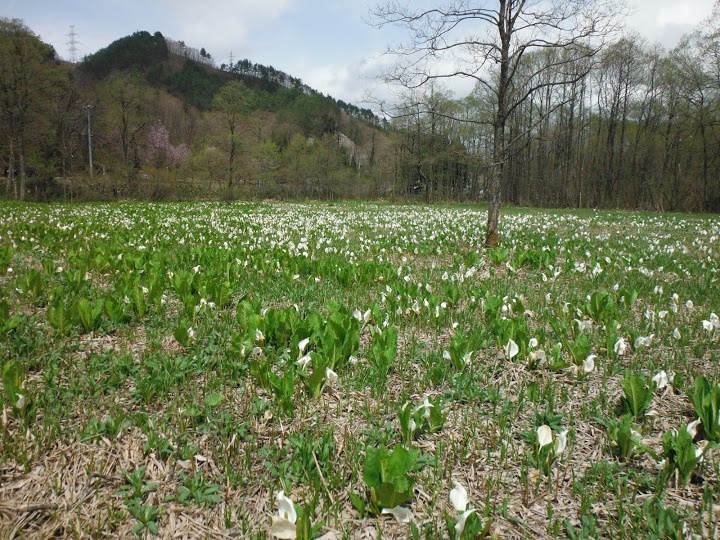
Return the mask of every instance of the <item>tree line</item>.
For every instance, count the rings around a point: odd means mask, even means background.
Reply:
[[[720,212],[720,12],[716,8],[712,17],[670,50],[649,43],[637,34],[623,35],[590,56],[580,42],[564,47],[542,47],[524,54],[504,92],[511,107],[501,133],[505,152],[501,166],[500,196],[504,202],[536,206],[651,209],[661,211],[685,210]],[[498,172],[496,150],[499,70],[491,70],[491,83],[477,84],[471,95],[456,100],[439,79],[424,71],[422,84],[408,84],[405,100],[395,111],[393,125],[397,135],[396,187],[408,193],[421,193],[426,200],[489,198],[494,174]]]
[[[499,169],[496,151],[498,96],[491,86],[479,83],[469,96],[457,99],[435,79],[408,92],[390,121],[379,120],[371,111],[307,90],[300,80],[246,60],[221,68],[172,53],[184,44],[167,40],[159,33],[138,32],[85,59],[79,66],[60,61],[56,53],[19,20],[0,19],[0,149],[6,198],[47,200],[65,199],[273,197],[372,198],[432,201],[489,199],[499,170],[501,200],[522,205],[720,211],[720,36],[717,13],[670,51],[634,35],[624,35],[590,56],[581,43],[532,51],[520,57],[505,90],[508,105],[503,131],[505,156]],[[90,165],[90,135],[92,139],[93,169]]]

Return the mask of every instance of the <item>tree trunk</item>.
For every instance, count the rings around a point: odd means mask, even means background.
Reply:
[[[8,195],[12,187],[15,191],[15,197],[17,194],[15,188],[15,176],[14,172],[15,168],[15,152],[12,138],[10,138],[9,143],[8,170],[6,182],[6,187],[5,191]]]
[[[498,246],[499,240],[499,215],[506,154],[505,143],[505,130],[507,119],[507,94],[510,82],[509,57],[512,33],[512,21],[506,8],[508,7],[505,0],[500,0],[500,8],[498,12],[498,28],[501,45],[501,55],[499,77],[497,89],[497,109],[494,123],[493,144],[493,154],[492,173],[490,185],[490,198],[485,245],[490,248]]]
[[[26,179],[25,165],[24,156],[24,151],[21,144],[18,152],[19,164],[20,187],[19,190],[19,200],[23,201],[25,197]]]
[[[504,125],[500,122],[496,122],[494,130],[493,158],[491,182],[490,183],[490,204],[488,212],[487,233],[485,244],[488,248],[497,247],[499,240],[499,231],[498,229],[501,197],[501,193],[505,159],[504,152]]]

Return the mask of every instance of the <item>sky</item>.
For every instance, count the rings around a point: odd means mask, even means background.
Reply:
[[[229,60],[231,50],[234,60],[247,58],[254,62],[274,67],[302,80],[318,91],[361,106],[368,106],[367,96],[383,99],[391,95],[376,76],[392,61],[383,54],[389,44],[403,41],[401,30],[386,28],[378,30],[367,24],[369,10],[378,0],[0,0],[0,17],[19,18],[45,41],[53,45],[61,57],[69,59],[68,35],[72,24],[77,35],[80,58],[138,30],[159,31],[166,36],[198,48],[204,47],[213,57],[218,65]],[[627,29],[638,33],[652,43],[657,42],[668,48],[675,46],[682,35],[691,31],[710,15],[715,0],[627,0],[631,13],[626,22]],[[469,82],[460,80],[447,84],[460,98],[473,89]]]

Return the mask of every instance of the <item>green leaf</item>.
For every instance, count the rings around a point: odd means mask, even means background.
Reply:
[[[637,420],[641,419],[645,411],[649,405],[653,397],[653,389],[647,386],[645,377],[626,372],[625,378],[622,380],[621,386],[624,392],[624,397],[623,401],[627,411],[631,413]]]
[[[18,394],[22,394],[22,386],[24,378],[24,370],[22,365],[16,360],[11,360],[6,362],[3,368],[2,380],[6,398],[10,405],[15,409],[18,401]]]
[[[367,512],[366,509],[366,505],[364,500],[353,492],[350,492],[349,496],[352,504],[359,514],[361,519],[365,517]]]
[[[204,400],[205,404],[208,408],[213,409],[223,401],[223,397],[222,394],[215,392],[217,393],[212,393],[206,396]]]
[[[376,449],[370,447],[366,451],[366,460],[363,472],[363,478],[366,484],[371,490],[372,502],[379,508],[390,508],[406,502],[412,498],[413,494],[414,479],[409,475],[413,470],[418,458],[418,452],[406,450],[402,445],[397,445],[391,453],[384,445]]]

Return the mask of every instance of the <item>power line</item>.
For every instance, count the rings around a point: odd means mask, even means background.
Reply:
[[[77,63],[78,50],[78,45],[82,44],[76,39],[78,35],[75,31],[75,26],[70,24],[70,32],[66,35],[69,39],[69,41],[65,43],[68,47],[69,58],[71,63]]]

